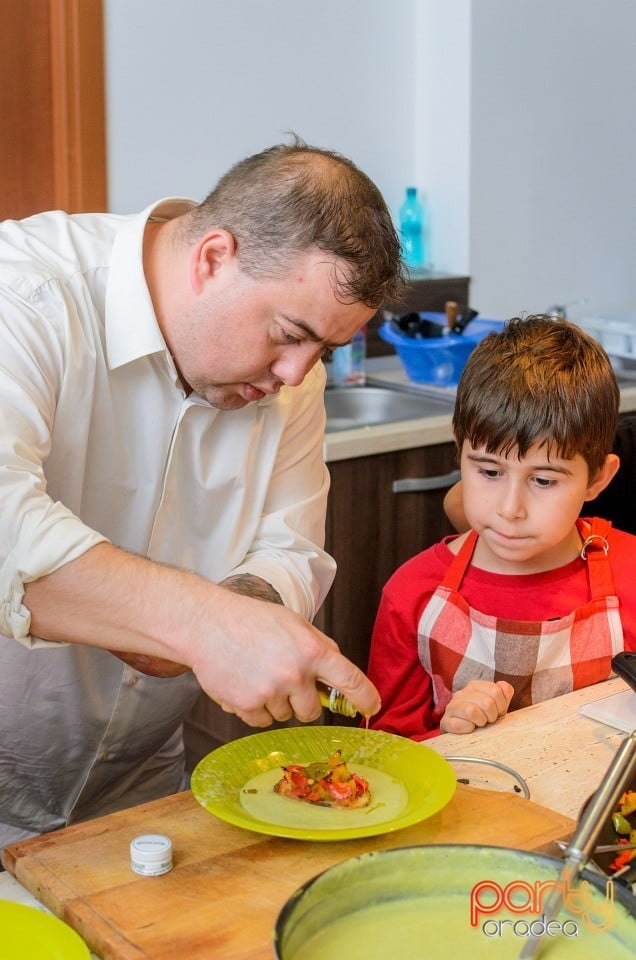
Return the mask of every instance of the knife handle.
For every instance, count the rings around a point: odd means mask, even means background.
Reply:
[[[448,301],[445,303],[446,325],[449,330],[453,330],[457,321],[458,311],[458,303],[454,301]]]

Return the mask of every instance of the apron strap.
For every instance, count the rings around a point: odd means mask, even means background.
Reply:
[[[580,555],[587,563],[588,573],[592,600],[616,595],[611,568],[608,558],[609,546],[606,538],[612,525],[610,521],[594,517],[592,521],[577,519],[576,524],[583,543]],[[440,585],[452,591],[458,591],[466,571],[470,564],[478,538],[477,532],[471,529],[459,551],[454,557]]]
[[[609,545],[606,538],[612,526],[611,522],[605,519],[594,517],[591,522],[578,518],[577,527],[583,541],[580,555],[587,563],[592,600],[616,595],[611,568],[608,557]]]
[[[477,541],[478,535],[475,530],[470,530],[463,545],[455,556],[442,581],[441,586],[449,589],[457,592],[467,569],[470,564]]]

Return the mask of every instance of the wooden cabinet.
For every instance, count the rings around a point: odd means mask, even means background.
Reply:
[[[326,548],[337,561],[338,569],[334,585],[315,621],[317,626],[336,640],[342,652],[360,667],[366,669],[371,633],[383,586],[394,571],[405,561],[452,531],[442,507],[444,494],[458,477],[454,443],[436,445],[336,462],[329,465],[332,481],[327,519]]]
[[[20,0],[0,4],[0,50],[3,72],[0,88],[0,113],[3,137],[0,155],[0,219],[25,217],[43,210],[58,208],[70,212],[107,210],[102,0]]]

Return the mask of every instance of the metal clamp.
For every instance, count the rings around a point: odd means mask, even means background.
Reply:
[[[592,534],[586,538],[582,546],[580,553],[580,557],[585,560],[587,559],[587,548],[591,546],[596,541],[600,541],[600,546],[606,557],[609,551],[609,544],[605,538],[597,534]]]

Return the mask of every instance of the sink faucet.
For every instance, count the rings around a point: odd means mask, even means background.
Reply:
[[[547,309],[547,314],[550,316],[561,319],[567,319],[567,305],[565,304],[559,305],[557,304],[552,306]]]
[[[548,308],[546,312],[548,315],[563,319],[568,319],[568,309],[572,307],[579,306],[587,303],[587,297],[575,300],[571,300],[561,304],[556,304]]]

